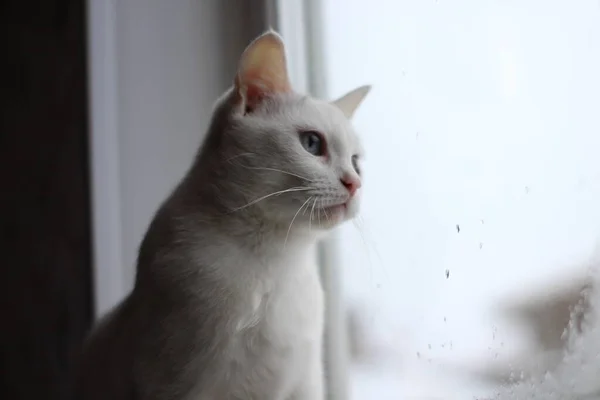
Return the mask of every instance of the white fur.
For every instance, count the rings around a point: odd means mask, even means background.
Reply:
[[[235,245],[230,249],[233,255],[225,261],[229,265],[245,265],[248,273],[240,274],[234,270],[220,269],[224,280],[230,281],[232,285],[238,288],[242,301],[237,312],[230,315],[230,331],[222,334],[231,337],[230,350],[221,356],[223,361],[212,374],[214,385],[206,386],[201,382],[190,399],[295,399],[318,400],[323,398],[323,378],[321,357],[323,318],[323,298],[316,266],[312,255],[303,244],[294,243],[283,252],[265,250],[265,254],[236,253],[240,250]]]
[[[322,400],[324,396],[322,348],[323,320],[323,295],[315,260],[314,246],[320,234],[354,216],[358,209],[360,193],[350,191],[343,179],[361,183],[356,159],[362,152],[358,139],[346,115],[352,114],[366,93],[364,88],[354,92],[342,102],[347,109],[289,91],[282,40],[273,33],[268,33],[251,44],[242,57],[236,83],[217,104],[205,142],[187,175],[157,212],[140,247],[135,288],[129,297],[100,323],[88,340],[79,370],[78,399],[147,400]],[[327,142],[327,154],[315,155],[302,146],[300,139],[307,130],[318,132]]]

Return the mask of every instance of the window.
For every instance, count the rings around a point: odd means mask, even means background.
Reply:
[[[600,231],[600,6],[597,1],[518,0],[266,0],[232,8],[199,0],[165,8],[163,2],[111,2],[90,2],[90,44],[96,305],[99,316],[126,295],[133,281],[136,247],[155,209],[184,172],[201,137],[197,129],[205,124],[214,98],[231,83],[238,54],[269,22],[285,36],[294,87],[331,99],[356,86],[369,83],[374,87],[354,119],[367,151],[362,215],[355,223],[342,227],[320,249],[328,305],[326,349],[327,376],[331,400],[491,398],[509,399],[550,398],[550,392],[568,399],[600,392],[600,338],[598,275],[589,268],[598,265],[596,248]],[[563,338],[566,326],[574,333]]]
[[[336,245],[328,249],[338,261],[334,270],[343,290],[333,294],[343,301],[347,331],[350,356],[327,360],[334,371],[347,371],[347,378],[336,381],[334,395],[348,389],[352,399],[444,398],[487,398],[501,391],[500,398],[529,398],[563,392],[572,395],[599,393],[600,360],[583,358],[600,351],[599,328],[581,293],[597,279],[590,271],[600,231],[600,117],[600,7],[597,1],[544,1],[410,0],[392,1],[327,0],[304,2],[304,26],[290,24],[285,5],[281,10],[284,37],[307,37],[300,53],[307,58],[309,88],[331,99],[358,85],[373,83],[373,90],[354,119],[367,151],[362,217],[338,231]],[[576,335],[562,336],[571,319]],[[588,318],[573,316],[583,308]]]

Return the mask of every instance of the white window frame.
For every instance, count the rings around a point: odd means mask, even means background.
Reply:
[[[90,133],[89,145],[91,180],[92,235],[94,307],[96,317],[102,315],[125,295],[122,250],[121,204],[119,152],[117,71],[116,54],[116,0],[106,0],[102,1],[88,0],[87,4],[88,48],[89,125]]]

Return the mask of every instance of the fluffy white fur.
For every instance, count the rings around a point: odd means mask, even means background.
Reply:
[[[283,42],[277,34],[269,31],[254,41],[242,55],[234,86],[218,101],[207,136],[190,170],[156,214],[140,247],[135,288],[128,298],[100,322],[86,343],[76,387],[77,399],[204,400],[214,399],[315,400],[324,399],[322,360],[323,298],[312,249],[319,234],[354,216],[359,200],[361,147],[349,119],[368,92],[368,87],[359,88],[331,104],[296,93],[289,86]],[[315,155],[308,151],[315,143],[310,131],[326,142],[324,154]]]

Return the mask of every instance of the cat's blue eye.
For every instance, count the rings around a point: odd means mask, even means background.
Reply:
[[[300,141],[305,150],[311,154],[315,156],[324,156],[326,151],[325,146],[325,142],[321,134],[317,132],[313,131],[300,132]]]

